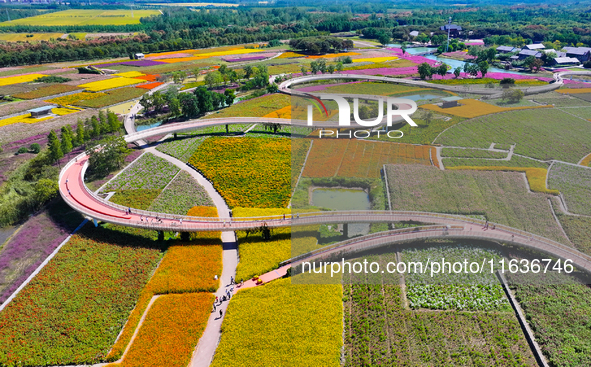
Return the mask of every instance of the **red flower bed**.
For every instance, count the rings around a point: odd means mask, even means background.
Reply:
[[[153,89],[165,83],[159,82],[151,82],[153,83],[149,83],[136,86],[136,88],[141,88],[149,90]]]

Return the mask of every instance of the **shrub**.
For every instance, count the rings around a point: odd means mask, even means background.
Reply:
[[[17,156],[19,154],[27,153],[27,151],[28,151],[26,147],[20,147],[17,152]]]
[[[53,75],[49,75],[51,76],[46,76],[40,77],[34,80],[34,82],[51,83],[63,83],[71,81],[71,79],[64,77]]]
[[[40,152],[41,148],[39,144],[38,143],[34,143],[30,145],[29,150],[31,153],[38,154]]]

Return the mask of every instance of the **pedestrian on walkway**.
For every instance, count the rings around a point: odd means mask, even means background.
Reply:
[[[222,317],[223,313],[223,312],[221,309],[219,312],[220,315],[220,319]]]
[[[216,305],[214,302],[213,307],[213,311],[211,312],[216,312]]]
[[[218,295],[217,297],[216,295],[215,302],[216,303],[217,303],[219,299]]]
[[[234,279],[232,275],[230,279],[230,284],[233,285],[231,284],[235,284],[234,281]]]

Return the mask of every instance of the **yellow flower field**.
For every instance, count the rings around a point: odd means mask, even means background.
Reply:
[[[223,333],[211,367],[236,367],[241,366],[258,367],[291,365],[296,366],[340,366],[343,325],[342,285],[292,285],[290,279],[280,279],[263,286],[238,292],[230,303],[222,327]]]
[[[145,76],[146,75],[138,71],[128,71],[130,72],[125,72],[113,74],[115,76],[117,76],[129,78],[133,78],[141,76]]]
[[[469,170],[492,171],[508,171],[525,172],[527,180],[531,190],[535,192],[539,192],[548,194],[559,195],[559,191],[557,190],[547,188],[546,183],[547,169],[543,168],[527,167],[516,167],[494,166],[456,166],[447,168],[445,169],[456,170]]]
[[[118,77],[116,78],[110,79],[82,84],[78,87],[82,87],[90,91],[95,91],[93,92],[111,89],[140,83],[144,83],[146,81],[139,79],[128,78],[122,77]]]
[[[97,93],[81,92],[64,96],[51,99],[45,102],[53,103],[61,105],[71,105],[83,100],[88,100],[96,98],[107,95],[104,93]]]
[[[219,51],[195,54],[195,56],[189,57],[173,58],[165,59],[167,58],[162,59],[158,59],[158,61],[170,63],[174,63],[181,62],[198,60],[217,56],[238,55],[243,54],[247,54],[261,52],[266,51],[263,49],[250,49],[238,48],[236,49],[232,49],[223,51]],[[182,51],[183,53],[187,53],[187,51]]]
[[[0,78],[0,86],[4,86],[9,85],[29,82],[33,81],[38,78],[43,77],[48,75],[40,74],[29,74],[27,75],[17,76],[13,76]]]
[[[7,119],[0,120],[0,127],[9,125],[17,123],[23,123],[32,124],[43,121],[48,120],[53,118],[55,116],[51,116],[39,118],[32,118],[28,112],[27,114],[15,116]],[[80,111],[78,109],[64,108],[53,108],[52,113],[56,115],[61,116]]]
[[[205,329],[209,318],[214,297],[212,293],[191,293],[179,295],[167,295],[159,297],[151,307],[143,324],[128,353],[120,364],[113,364],[113,366],[134,367],[184,367],[188,365],[193,351]]]
[[[435,104],[429,104],[423,105],[420,107],[437,112],[461,117],[470,118],[491,114],[515,110],[538,108],[551,108],[554,106],[536,106],[514,107],[506,108],[493,105],[480,101],[472,99],[463,99],[458,102],[463,105],[462,106],[447,108],[443,109]]]
[[[363,58],[355,59],[351,60],[355,63],[360,62],[373,62],[375,63],[388,62],[399,59],[397,58],[399,57],[377,57],[373,58]]]
[[[280,56],[276,57],[280,59],[283,58],[289,58],[304,57],[307,55],[299,53],[296,52],[288,51],[283,53]]]
[[[269,118],[277,118],[290,119],[291,117],[291,106],[286,106],[282,108],[272,112],[262,117]]]
[[[277,268],[279,263],[291,257],[291,231],[289,227],[272,229],[272,236],[270,241],[264,241],[260,233],[250,234],[247,235],[245,231],[237,231],[240,255],[240,261],[236,270],[236,280],[246,280],[256,275],[262,274]],[[292,210],[285,208],[237,208],[233,209],[233,218],[245,217],[282,215],[285,214],[289,216]]]
[[[591,93],[591,88],[574,88],[570,89],[561,89],[555,91],[562,94],[576,94]]]
[[[306,57],[312,59],[323,58],[334,58],[346,56],[352,56],[361,55],[360,53],[352,52],[348,52],[344,53],[337,53],[333,54],[319,55],[308,56]]]
[[[583,166],[591,166],[591,154],[590,154],[586,156],[581,160],[580,164]]]

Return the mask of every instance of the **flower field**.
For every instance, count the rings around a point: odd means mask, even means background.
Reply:
[[[116,204],[123,205],[132,208],[144,210],[147,210],[156,198],[160,195],[162,190],[158,189],[132,189],[130,190],[119,190],[111,197],[110,201]]]
[[[259,207],[263,208],[276,207],[286,207],[289,200],[291,186],[290,182],[291,145],[288,139],[275,138],[261,139],[244,137],[239,139],[233,138],[216,138],[206,139],[189,160],[190,164],[200,171],[210,180],[226,201],[230,208],[239,207]]]
[[[420,107],[437,112],[467,118],[471,118],[503,112],[524,109],[548,108],[552,106],[536,106],[512,107],[506,108],[497,106],[476,100],[467,98],[460,101],[461,106],[448,108],[444,109],[434,104],[429,104],[423,105]]]
[[[127,78],[131,78],[142,77],[146,75],[138,71],[128,71],[130,72],[125,72],[113,74],[115,76],[123,77]]]
[[[512,312],[470,312],[448,311],[437,312],[413,311],[406,309],[401,303],[403,296],[400,286],[389,275],[370,284],[348,284],[349,280],[343,285],[345,320],[345,361],[344,365],[349,367],[365,365],[412,366],[424,365],[437,366],[487,366],[496,365],[507,366],[536,365],[535,360],[524,337],[517,320]],[[379,262],[386,263],[383,255]]]
[[[529,167],[548,168],[549,164],[532,159],[522,157],[514,154],[509,161],[503,161],[480,158],[442,158],[443,163],[445,168],[450,168],[458,166],[482,167],[497,166],[499,163],[506,167]]]
[[[572,163],[576,163],[591,151],[591,131],[587,129],[589,122],[567,114],[557,109],[533,109],[514,111],[475,118],[456,125],[441,134],[434,142],[446,146],[474,147],[487,149],[491,143],[516,144],[514,152],[529,157],[545,160],[555,159]],[[552,124],[540,124],[539,121],[552,121]]]
[[[563,164],[556,162],[552,165],[548,178],[548,185],[553,188],[558,190],[563,194],[569,211],[576,214],[591,215],[591,169],[573,165]]]
[[[214,241],[209,240],[208,244],[197,242],[189,244],[180,243],[169,247],[156,272],[150,281],[147,288],[155,294],[187,293],[198,292],[215,292],[219,285],[219,280],[214,280],[214,275],[220,275],[222,270],[222,247],[218,240]]]
[[[87,89],[87,90],[95,92],[127,86],[144,82],[144,80],[122,77],[115,78],[104,80],[87,83],[79,85],[79,87]]]
[[[153,82],[151,83],[143,84],[135,87],[138,88],[150,90],[155,88],[159,86],[165,84],[161,82]]]
[[[353,63],[364,62],[382,63],[387,62],[393,61],[398,59],[398,57],[392,56],[388,57],[376,57],[364,58],[352,59]]]
[[[291,106],[286,106],[284,107],[279,109],[268,114],[262,117],[269,118],[274,118],[291,119],[291,110],[292,110]]]
[[[261,117],[287,106],[290,106],[291,100],[290,96],[284,94],[276,93],[274,94],[260,97],[234,104],[231,106],[209,116],[207,118],[238,117]]]
[[[591,364],[591,329],[589,329],[587,320],[591,317],[591,304],[587,301],[591,296],[591,289],[574,278],[564,274],[553,274],[556,284],[548,285],[534,285],[536,281],[528,281],[525,275],[511,275],[508,280],[515,295],[531,327],[537,342],[550,365],[555,366],[586,366]]]
[[[100,108],[113,105],[118,103],[132,99],[141,97],[147,91],[140,88],[129,87],[125,87],[102,93],[98,97],[75,102],[75,105],[92,108]]]
[[[54,85],[45,86],[28,92],[15,94],[14,97],[24,99],[34,99],[46,97],[63,93],[75,91],[80,89],[79,87],[63,84],[52,84]]]
[[[207,137],[201,136],[194,137],[188,136],[180,136],[179,139],[169,139],[158,145],[156,149],[162,152],[178,159],[186,163],[189,159]]]
[[[415,92],[419,94],[425,92],[430,93],[434,90],[427,88],[422,88],[412,87],[400,84],[384,83],[361,82],[361,83],[356,82],[354,83],[346,83],[329,85],[325,88],[323,88],[325,92],[329,93],[332,92],[349,93],[362,94],[385,95],[384,96],[408,92]],[[308,87],[311,89],[302,88],[301,90],[313,92],[312,88],[323,87],[321,86]]]
[[[3,22],[1,26],[29,25],[36,26],[42,26],[61,25],[59,26],[76,25],[80,26],[87,25],[115,25],[140,24],[140,18],[160,14],[158,10],[134,10],[135,17],[131,17],[129,10],[122,9],[120,10],[112,10],[90,9],[87,10],[73,9],[42,14],[37,16],[18,19],[8,22]]]
[[[13,84],[25,83],[33,81],[38,78],[43,77],[48,75],[40,74],[27,74],[25,75],[16,76],[2,77],[0,79],[0,86],[12,85]]]
[[[28,114],[19,115],[12,117],[6,119],[0,120],[0,127],[18,123],[33,124],[54,118],[56,116],[50,116],[46,117],[36,118],[31,117],[30,113],[26,113]],[[52,113],[56,115],[61,116],[77,112],[79,111],[77,109],[63,108],[53,108]]]
[[[311,55],[306,57],[306,58],[311,59],[330,58],[334,58],[350,56],[357,56],[362,54],[355,52],[345,52],[343,53],[338,53],[322,55]]]
[[[54,365],[91,364],[102,361],[111,347],[142,289],[160,258],[160,251],[150,248],[153,244],[151,239],[137,234],[132,235],[114,228],[106,229],[87,226],[78,234],[74,235],[60,251],[0,314],[0,324],[2,328],[0,335],[0,365]]]
[[[179,168],[165,160],[150,153],[145,153],[132,164],[119,174],[114,180],[110,181],[103,191],[108,192],[108,191],[125,190],[151,189],[162,190],[175,176],[179,172]]]
[[[580,161],[580,165],[584,166],[591,167],[591,154],[590,154],[585,157],[585,158]]]
[[[81,92],[77,93],[68,95],[47,100],[47,102],[62,105],[70,105],[75,104],[78,102],[92,99],[104,96],[107,94],[98,92],[98,93]]]
[[[173,214],[185,215],[192,207],[199,206],[213,206],[213,202],[203,187],[188,173],[184,171],[180,171],[177,175],[155,199],[152,203],[148,210],[157,212],[161,212]]]
[[[484,158],[499,159],[506,158],[509,152],[503,152],[487,150],[478,149],[474,149],[466,148],[468,149],[450,148],[443,148],[441,152],[441,156],[444,157],[472,158]]]
[[[387,143],[350,139],[315,139],[303,172],[303,177],[366,177],[375,178],[380,177],[380,172],[384,164],[412,164],[431,165],[429,153],[434,147],[426,146],[419,146],[407,144]]]
[[[484,215],[489,221],[510,226],[537,234],[561,242],[566,240],[550,211],[546,195],[528,192],[521,173],[511,172],[448,170],[442,171],[436,168],[417,165],[387,165],[387,170],[392,210],[408,210],[470,215]]]
[[[546,186],[547,168],[527,167],[517,167],[495,166],[483,166],[479,167],[471,166],[456,166],[447,168],[451,170],[467,170],[490,171],[506,171],[525,172],[528,183],[530,187],[531,191],[549,194],[558,195],[560,191],[549,189]]]
[[[405,275],[406,287],[406,293],[410,308],[415,309],[421,308],[447,310],[452,309],[470,311],[512,311],[502,287],[496,276],[489,272],[473,274],[439,274],[431,277],[429,273],[410,273]],[[495,263],[503,257],[493,250],[463,245],[453,245],[424,248],[413,248],[402,251],[402,259],[406,262],[421,262],[426,264],[428,259],[444,259],[452,263],[465,261],[480,263],[494,258]]]
[[[211,206],[195,206],[188,210],[186,214],[187,216],[202,217],[218,217],[217,207]],[[202,232],[192,232],[190,237],[195,240],[210,239],[219,240],[221,236],[221,232],[207,231]]]
[[[252,367],[285,365],[286,361],[295,366],[340,366],[340,358],[342,343],[342,290],[340,285],[291,285],[289,279],[280,279],[261,287],[241,291],[232,297],[222,327],[222,336],[211,367],[223,367],[244,366],[245,362]]]
[[[578,216],[566,215],[557,210],[555,204],[555,212],[565,232],[575,248],[584,253],[591,254],[591,239],[588,234],[591,233],[591,218],[582,216]]]
[[[178,295],[167,295],[159,297],[151,307],[143,324],[128,353],[120,364],[114,364],[114,366],[131,367],[184,367],[188,365],[193,351],[205,329],[214,299],[213,293],[191,293]]]
[[[240,259],[236,271],[236,280],[242,279],[246,280],[251,278],[256,275],[260,275],[277,268],[280,262],[289,259],[292,253],[291,244],[291,233],[290,228],[280,228],[272,230],[272,236],[270,241],[264,241],[260,233],[248,234],[243,231],[238,231],[237,236],[239,245]],[[273,208],[264,209],[250,208],[234,208],[233,213],[234,218],[272,215],[291,214],[291,209]]]

